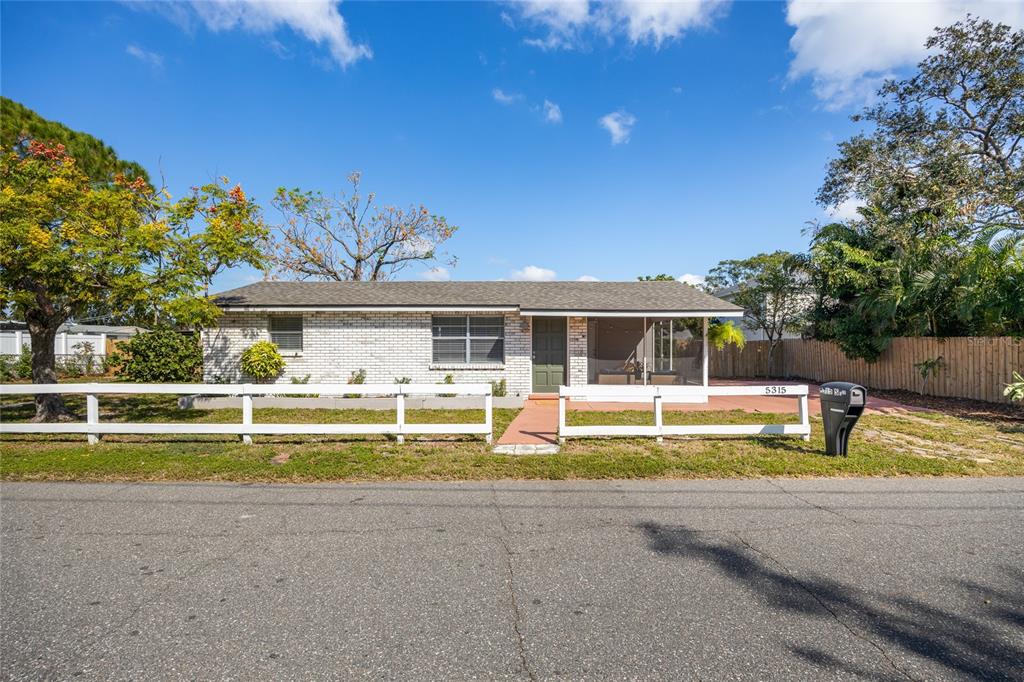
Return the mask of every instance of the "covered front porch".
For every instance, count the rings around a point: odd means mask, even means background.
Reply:
[[[641,317],[588,317],[587,322],[587,383],[599,385],[708,385],[708,318]]]
[[[532,393],[537,394],[557,393],[559,386],[647,386],[654,385],[709,386],[709,320],[721,314],[688,313],[659,315],[596,313],[576,316],[534,315],[532,323]]]

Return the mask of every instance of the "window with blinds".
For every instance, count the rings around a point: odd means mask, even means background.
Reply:
[[[504,321],[502,317],[444,316],[433,316],[432,321],[433,351],[433,363],[504,363]]]
[[[270,325],[269,329],[271,342],[277,345],[281,351],[301,351],[303,347],[303,318],[299,316],[272,316],[270,320]]]

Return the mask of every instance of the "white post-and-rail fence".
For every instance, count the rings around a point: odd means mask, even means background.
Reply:
[[[487,444],[492,441],[493,419],[492,386],[488,384],[301,384],[290,385],[270,384],[149,384],[83,383],[79,384],[30,384],[0,385],[0,395],[71,394],[85,394],[87,401],[87,422],[9,423],[0,419],[0,433],[86,433],[90,444],[96,444],[102,434],[236,434],[245,443],[250,445],[254,434],[346,435],[359,434],[392,434],[401,443],[406,435],[433,434],[484,434]],[[145,423],[99,422],[99,396],[106,394],[197,394],[241,397],[242,424],[173,423]],[[348,395],[393,395],[396,400],[397,419],[394,423],[341,424],[277,424],[253,422],[253,396],[293,396],[306,394],[339,396]],[[411,424],[405,422],[405,398],[409,395],[457,395],[480,396],[484,398],[485,421],[481,423],[459,424]]]
[[[558,437],[561,443],[568,437],[617,436],[654,436],[660,443],[664,436],[699,435],[799,435],[805,440],[810,440],[810,432],[807,385],[711,386],[602,386],[589,385],[585,386],[561,386],[559,392]],[[665,425],[663,419],[663,403],[693,403],[695,398],[708,396],[744,396],[793,397],[798,399],[799,424]],[[571,426],[566,424],[567,401],[570,399],[598,402],[653,402],[655,424],[651,426],[643,425],[599,425]]]

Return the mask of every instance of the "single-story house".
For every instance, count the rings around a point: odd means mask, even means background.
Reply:
[[[741,317],[743,309],[681,282],[297,282],[270,281],[251,284],[216,295],[214,300],[223,312],[216,327],[202,333],[205,381],[245,381],[240,369],[241,352],[259,339],[275,342],[288,363],[278,383],[309,377],[310,382],[346,382],[354,372],[365,371],[365,383],[390,383],[407,380],[417,383],[440,383],[450,374],[455,382],[491,382],[505,380],[509,395],[556,392],[560,385],[603,384],[707,384],[706,331],[708,318]]]

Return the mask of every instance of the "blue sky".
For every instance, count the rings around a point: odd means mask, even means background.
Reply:
[[[848,119],[884,76],[903,73],[922,56],[921,44],[932,26],[954,20],[969,10],[1020,25],[1019,3],[866,3],[679,2],[666,5],[596,4],[580,0],[504,3],[311,2],[293,7],[213,0],[205,2],[140,4],[5,2],[1,5],[0,91],[43,115],[96,135],[167,182],[174,195],[220,174],[240,182],[256,199],[267,200],[278,185],[338,192],[350,170],[362,170],[364,187],[389,204],[423,203],[461,229],[446,248],[458,257],[458,266],[428,273],[426,267],[406,270],[402,278],[501,279],[630,279],[645,273],[703,274],[719,261],[776,249],[803,250],[806,222],[826,217],[813,199],[836,143],[857,130]],[[216,289],[258,280],[258,273],[236,269],[219,277]],[[267,220],[280,218],[268,205]]]

